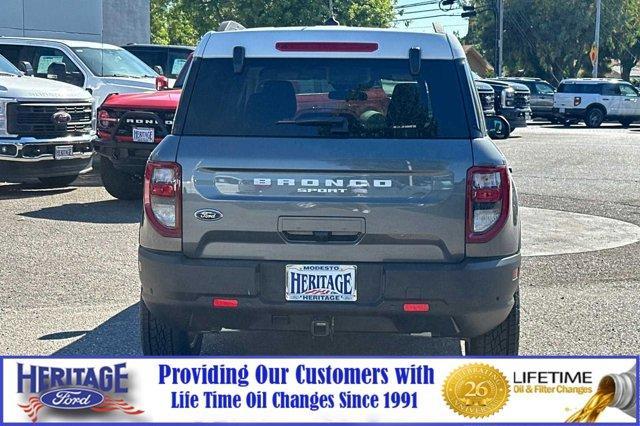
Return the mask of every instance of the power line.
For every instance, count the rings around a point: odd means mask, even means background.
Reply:
[[[429,5],[436,4],[440,3],[440,0],[428,0],[430,1],[425,1],[421,2],[413,3],[402,5],[397,5],[393,7],[396,9],[401,9],[410,8]]]
[[[456,15],[448,14],[439,14],[437,15],[425,16],[412,18],[402,19],[397,19],[393,21],[396,22],[401,22],[417,20],[426,19],[430,19],[438,17],[451,17]]]

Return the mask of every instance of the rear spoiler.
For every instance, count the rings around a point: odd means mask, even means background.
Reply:
[[[223,21],[219,26],[217,30],[218,32],[229,31],[235,31],[247,29],[245,27],[237,22],[230,20],[228,21]]]

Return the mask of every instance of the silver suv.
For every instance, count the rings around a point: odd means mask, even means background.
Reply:
[[[139,265],[142,287],[140,308],[143,352],[148,355],[199,354],[203,333],[222,329],[304,331],[320,337],[342,332],[429,333],[433,336],[451,336],[466,340],[466,354],[516,354],[518,350],[519,310],[520,226],[515,188],[505,159],[486,134],[481,104],[462,47],[452,35],[331,27],[309,27],[208,33],[198,45],[176,116],[173,132],[152,153],[145,171],[144,214],[140,229]]]

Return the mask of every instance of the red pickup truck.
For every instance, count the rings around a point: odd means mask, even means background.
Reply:
[[[167,135],[171,133],[175,112],[178,106],[182,88],[191,63],[190,57],[177,78],[173,89],[131,94],[111,94],[97,110],[97,126],[98,140],[94,143],[96,152],[100,155],[100,169],[103,185],[109,194],[119,199],[140,199],[142,194],[145,165],[150,154],[157,144]]]

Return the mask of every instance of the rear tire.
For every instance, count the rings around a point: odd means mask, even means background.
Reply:
[[[77,179],[79,175],[75,173],[75,175],[60,176],[48,177],[44,177],[38,178],[44,187],[51,188],[67,187]]]
[[[101,158],[100,169],[102,182],[104,187],[110,195],[118,199],[127,200],[135,200],[141,198],[143,189],[142,178],[116,169],[113,164],[108,158],[103,157]]]
[[[139,304],[140,310],[140,328],[142,349],[143,355],[149,356],[199,355],[202,347],[203,333],[194,333],[176,328],[162,319],[152,314],[141,299]]]
[[[596,128],[600,126],[604,120],[605,116],[605,112],[599,107],[591,107],[587,109],[585,116],[585,123],[587,127],[592,128]]]
[[[514,306],[506,319],[496,327],[485,334],[466,340],[465,345],[466,355],[482,356],[486,355],[505,356],[509,356],[518,355],[519,343],[520,315],[520,309],[519,292],[514,293]]]

